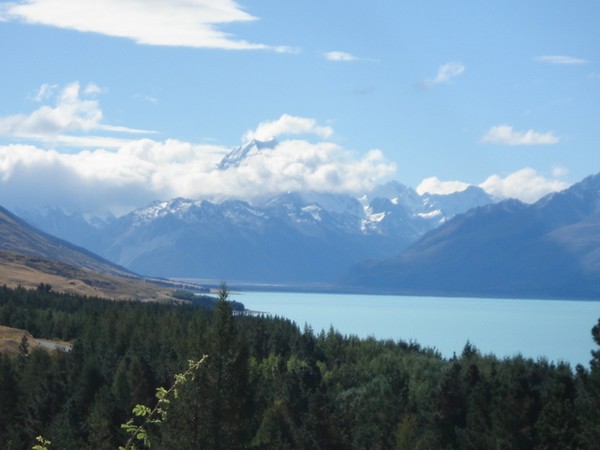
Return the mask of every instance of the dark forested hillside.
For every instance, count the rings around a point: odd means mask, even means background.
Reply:
[[[0,440],[3,449],[30,449],[39,434],[52,442],[51,449],[115,449],[128,439],[120,425],[129,419],[135,404],[155,405],[154,391],[159,386],[171,386],[173,374],[185,371],[189,360],[209,355],[192,380],[184,384],[168,409],[167,419],[148,428],[153,449],[381,449],[594,448],[600,440],[600,352],[596,346],[590,367],[586,368],[520,358],[501,359],[482,355],[468,342],[462,354],[448,360],[413,343],[382,341],[343,336],[333,330],[316,334],[310,329],[301,330],[285,319],[235,315],[223,300],[214,311],[191,307],[132,302],[120,303],[43,292],[0,288],[0,324],[27,330],[35,337],[56,338],[74,343],[71,352],[49,352],[22,345],[18,355],[0,354]],[[600,321],[592,333],[600,346]]]

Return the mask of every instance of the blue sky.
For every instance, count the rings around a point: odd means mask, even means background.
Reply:
[[[0,204],[9,207],[55,205],[70,209],[124,212],[153,200],[179,196],[215,199],[237,197],[250,200],[256,195],[296,189],[359,193],[392,178],[422,191],[447,192],[478,184],[494,195],[531,201],[600,171],[598,151],[600,108],[600,3],[596,1],[429,1],[425,2],[359,1],[285,1],[236,2],[229,0],[104,0],[34,0],[0,2],[0,54],[4,65],[0,73]],[[274,136],[280,144],[270,154],[258,155],[241,166],[221,172],[215,168],[222,155],[252,137],[267,139]]]

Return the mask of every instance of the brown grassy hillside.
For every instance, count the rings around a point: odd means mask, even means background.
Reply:
[[[71,348],[71,343],[62,341],[43,339],[35,339],[28,331],[20,329],[8,327],[0,325],[0,352],[14,354],[18,353],[24,335],[27,339],[28,349],[41,348],[52,351],[62,350],[63,351],[69,351]]]
[[[0,250],[3,250],[59,262],[70,266],[84,268],[99,273],[129,278],[140,278],[139,276],[96,255],[82,248],[47,234],[35,228],[0,206]]]
[[[25,255],[7,251],[0,250],[0,284],[4,284],[10,287],[22,286],[26,288],[36,288],[41,283],[50,284],[53,291],[118,300],[164,301],[172,299],[170,294],[175,286],[163,286],[140,279],[132,279],[94,272],[88,269],[76,267],[41,257]]]
[[[53,291],[86,296],[93,296],[117,300],[164,301],[172,300],[171,293],[173,289],[182,288],[179,284],[161,280],[149,280],[110,262],[86,250],[37,230],[16,216],[0,206],[0,283],[11,287],[22,286],[26,288],[36,288],[42,283],[51,286]]]

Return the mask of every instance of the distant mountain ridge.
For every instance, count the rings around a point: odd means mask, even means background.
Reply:
[[[487,204],[495,200],[476,187],[448,196],[421,196],[412,189],[397,183],[389,183],[369,196],[353,197],[348,195],[310,192],[306,193],[286,193],[262,199],[254,204],[237,200],[229,200],[217,203],[179,198],[167,201],[156,201],[117,219],[91,221],[76,214],[69,215],[59,210],[19,211],[22,217],[42,229],[68,239],[138,273],[153,276],[219,279],[266,282],[330,282],[338,278],[351,266],[365,259],[391,256],[399,252],[427,231],[437,226],[456,213],[476,205]]]
[[[424,294],[527,297],[579,298],[600,299],[600,174],[591,176],[561,192],[551,194],[530,205],[511,200],[476,208],[456,217],[424,236],[396,257],[359,264],[343,277],[342,284],[353,287],[392,292],[405,292]]]
[[[333,282],[350,267],[366,259],[387,257],[397,254],[425,233],[452,217],[473,207],[491,203],[496,200],[475,186],[450,195],[420,195],[413,189],[396,182],[390,182],[364,195],[357,196],[318,192],[288,192],[257,198],[250,202],[233,199],[217,202],[179,198],[156,201],[121,217],[101,219],[81,214],[70,214],[54,207],[40,211],[20,210],[19,215],[42,230],[73,242],[137,273],[153,276],[197,278],[260,282]],[[217,168],[223,170],[247,164],[252,158],[273,150],[279,144],[275,139],[262,141],[254,139],[233,150],[223,157]]]

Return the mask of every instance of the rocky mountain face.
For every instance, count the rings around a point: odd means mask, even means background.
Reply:
[[[373,290],[427,294],[525,297],[583,298],[600,299],[600,174],[590,177],[561,192],[548,195],[531,206],[512,200],[473,209],[448,221],[438,228],[426,234],[415,243],[395,257],[356,265],[343,279],[343,284]]]
[[[456,214],[478,205],[488,204],[494,200],[477,187],[447,196],[419,195],[412,189],[397,183],[389,183],[372,193],[358,198],[346,195],[315,193],[288,193],[262,199],[255,203],[232,200],[217,203],[178,198],[168,201],[157,201],[119,218],[102,221],[53,209],[42,211],[20,211],[21,216],[39,228],[68,239],[136,272],[153,276],[186,277],[268,282],[325,282],[337,279],[351,266],[367,259],[388,257],[398,253],[426,232],[438,226]]]

